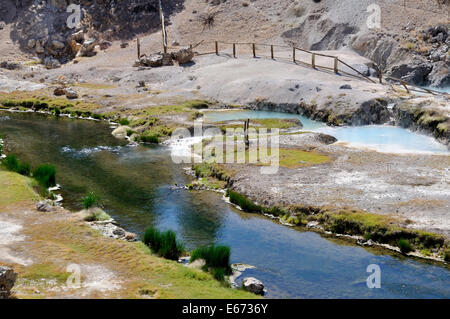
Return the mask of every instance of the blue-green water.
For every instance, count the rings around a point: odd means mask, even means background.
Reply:
[[[182,167],[171,162],[169,149],[161,146],[147,147],[130,147],[112,137],[110,128],[106,124],[62,118],[57,119],[35,114],[13,114],[0,112],[0,133],[5,137],[7,151],[16,153],[20,159],[30,162],[33,166],[45,162],[55,164],[57,169],[57,181],[63,187],[64,205],[71,210],[81,209],[80,198],[88,191],[94,191],[99,194],[106,211],[128,230],[141,234],[150,225],[177,231],[189,248],[212,243],[231,245],[233,262],[247,263],[257,268],[245,271],[244,276],[253,276],[263,281],[268,290],[267,297],[274,298],[450,298],[450,270],[441,265],[410,259],[383,251],[359,247],[337,239],[323,237],[317,233],[288,228],[263,217],[238,211],[222,200],[221,195],[210,192],[191,192],[184,190],[174,190],[170,187],[176,180],[179,185],[190,183],[190,179],[183,172]],[[366,267],[374,263],[381,267],[381,289],[369,289],[366,285]]]
[[[277,112],[244,110],[246,111],[229,111],[205,112],[204,120],[212,122],[223,121],[246,119],[253,119],[276,118],[287,119],[294,118],[299,119],[303,124],[303,130],[321,132],[331,135],[337,138],[339,142],[345,142],[354,146],[367,147],[378,151],[400,153],[441,153],[448,154],[449,150],[446,146],[436,141],[433,137],[415,133],[399,127],[383,125],[377,125],[350,127],[331,127],[327,126],[323,123],[311,120],[301,115]]]

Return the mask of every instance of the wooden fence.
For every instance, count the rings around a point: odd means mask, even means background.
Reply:
[[[372,83],[387,84],[397,83],[403,86],[408,93],[412,91],[450,97],[450,94],[427,88],[423,88],[391,76],[383,75],[380,69],[378,69],[378,78],[374,79],[367,75],[362,73],[338,57],[308,50],[302,49],[295,46],[253,43],[215,41],[209,42],[203,41],[196,45],[191,44],[186,46],[194,49],[197,56],[216,54],[215,55],[227,54],[237,59],[239,54],[238,48],[246,47],[251,53],[254,58],[268,57],[273,60],[290,62],[298,65],[310,67],[317,70],[326,70],[331,71],[336,74],[343,74],[365,80]],[[318,64],[317,57],[322,57],[330,59],[332,67]],[[291,51],[290,57],[277,56],[277,49],[283,49],[282,54]],[[310,56],[307,60],[298,58],[297,52],[302,52]],[[138,54],[140,54],[140,44],[138,40]],[[172,47],[170,49],[176,50],[180,47]],[[388,80],[392,83],[387,83],[383,80]],[[204,48],[203,53],[199,48]],[[230,53],[223,51],[228,49]],[[349,70],[355,72],[350,74]]]

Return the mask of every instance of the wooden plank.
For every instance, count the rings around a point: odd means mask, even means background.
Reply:
[[[312,68],[316,69],[314,68],[316,68],[315,59],[316,56],[315,53],[312,53]]]

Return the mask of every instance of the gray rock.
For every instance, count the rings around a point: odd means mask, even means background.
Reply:
[[[411,63],[407,63],[395,66],[391,68],[390,75],[397,78],[401,79],[409,83],[417,85],[425,85],[427,82],[427,76],[429,75],[433,68],[431,64],[420,61],[415,61]]]
[[[180,64],[183,64],[191,62],[194,57],[194,53],[192,49],[190,48],[183,48],[176,52],[172,53],[172,58]]]
[[[30,49],[34,48],[36,45],[36,41],[35,39],[31,39],[29,40],[28,40],[27,44],[27,48]]]
[[[343,85],[339,88],[342,89],[352,89],[352,86],[348,84],[344,84],[346,85]]]
[[[246,290],[255,294],[262,295],[264,295],[264,286],[262,282],[257,279],[253,277],[247,277],[243,279],[243,288]]]
[[[140,58],[138,64],[143,66],[152,67],[159,67],[164,66],[173,65],[172,56],[173,55],[166,53],[168,54],[158,52],[153,54],[149,56],[144,56]]]
[[[428,76],[428,79],[432,87],[441,87],[450,86],[450,61],[440,61],[435,64],[432,71]]]
[[[61,66],[60,62],[56,59],[49,57],[48,57],[44,59],[44,64],[47,69],[55,69],[61,67]]]
[[[96,53],[94,49],[95,49],[96,44],[96,40],[91,38],[86,40],[85,40],[82,45],[77,54],[77,56],[86,57],[90,57],[95,55]]]
[[[50,204],[45,201],[40,201],[42,202],[38,202],[35,207],[40,212],[50,212],[54,210],[54,209]]]
[[[65,94],[68,99],[76,99],[78,98],[78,94],[77,93],[74,89],[70,88],[66,88],[65,90]]]
[[[13,287],[17,278],[17,275],[12,268],[2,266],[1,268],[0,266],[0,299],[6,299],[10,298],[11,294],[11,290]]]
[[[65,46],[65,44],[59,41],[56,40],[52,41],[52,43],[53,48],[57,49],[55,50],[60,50],[64,48]]]

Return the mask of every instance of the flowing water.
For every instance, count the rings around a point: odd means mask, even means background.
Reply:
[[[245,111],[213,111],[205,112],[204,119],[207,122],[227,121],[231,120],[250,119],[278,118],[285,119],[298,119],[302,122],[303,126],[302,130],[320,132],[334,136],[340,141],[354,146],[370,148],[381,152],[404,153],[433,153],[448,154],[449,152],[446,146],[436,141],[433,137],[415,133],[399,127],[384,125],[376,125],[352,127],[329,127],[323,123],[311,120],[301,115],[277,112],[243,110]]]
[[[316,233],[285,227],[261,216],[240,212],[222,200],[222,195],[211,192],[195,192],[171,189],[175,181],[180,185],[191,182],[189,177],[185,175],[181,166],[172,163],[169,148],[163,146],[131,147],[111,136],[111,130],[106,123],[49,117],[43,115],[0,112],[0,132],[5,138],[8,150],[34,166],[45,162],[54,164],[57,169],[57,182],[61,184],[65,207],[74,210],[81,209],[80,199],[90,190],[99,194],[106,211],[128,230],[140,234],[151,225],[164,229],[173,229],[180,235],[190,249],[206,244],[217,243],[229,245],[232,249],[232,262],[247,263],[257,268],[245,271],[244,276],[253,276],[263,281],[268,290],[267,297],[274,298],[450,298],[450,270],[444,266],[407,258],[382,250],[362,248],[334,238],[326,238]],[[381,266],[381,289],[369,289],[365,283],[369,274],[365,271],[370,263]]]

